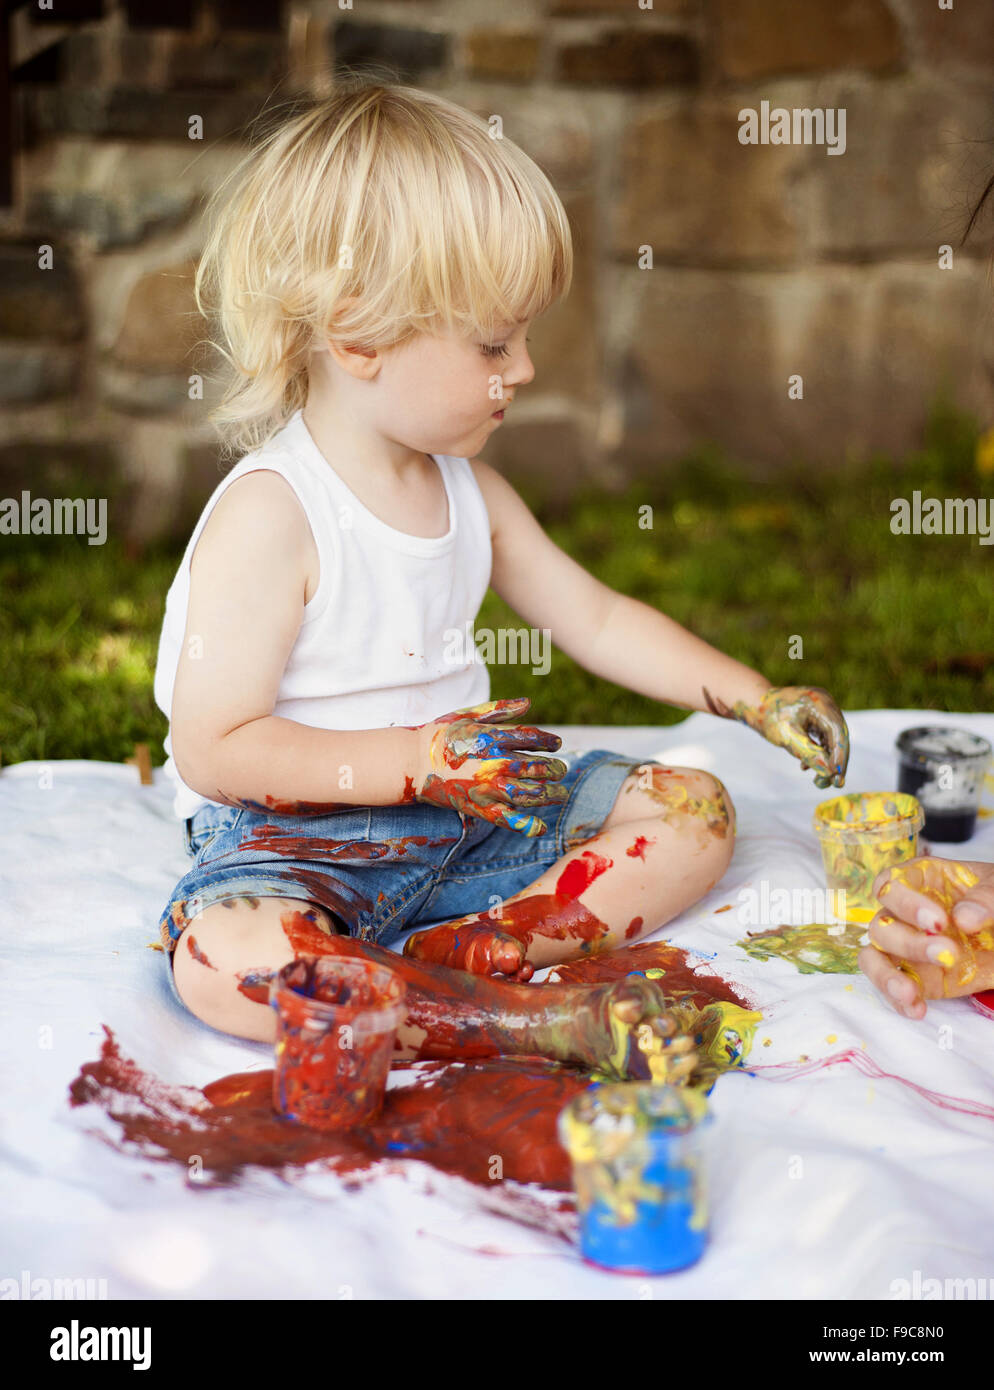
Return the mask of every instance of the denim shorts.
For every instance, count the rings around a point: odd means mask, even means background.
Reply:
[[[184,822],[185,847],[195,862],[178,883],[159,923],[173,993],[172,950],[191,918],[222,899],[241,896],[283,897],[313,902],[340,916],[352,936],[390,948],[404,932],[490,909],[496,899],[507,899],[527,887],[570,849],[597,834],[613,806],[621,786],[633,770],[650,762],[602,750],[569,753],[561,750],[555,755],[568,765],[560,784],[570,793],[566,801],[534,809],[548,827],[544,834],[530,837],[458,811],[421,803],[353,807],[318,815],[277,815],[207,803]]]

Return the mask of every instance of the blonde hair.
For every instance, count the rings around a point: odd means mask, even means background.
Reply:
[[[329,340],[386,350],[422,333],[449,329],[490,342],[497,326],[536,317],[568,291],[572,277],[572,238],[565,210],[546,174],[509,138],[493,138],[485,121],[438,95],[408,87],[347,77],[328,98],[307,99],[241,159],[213,195],[207,209],[208,236],[195,276],[196,305],[208,319],[214,316],[223,343],[213,342],[229,365],[221,404],[209,412],[227,456],[260,448],[307,399],[307,362],[311,348]]]

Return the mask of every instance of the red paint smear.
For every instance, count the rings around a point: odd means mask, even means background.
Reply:
[[[625,938],[630,939],[637,936],[641,932],[643,925],[643,918],[637,915],[631,922],[625,932]]]
[[[389,1088],[381,1115],[361,1128],[336,1134],[306,1128],[277,1114],[272,1107],[273,1070],[228,1075],[200,1090],[164,1084],[124,1056],[108,1027],[99,1060],[84,1065],[70,1087],[70,1105],[99,1104],[120,1127],[119,1148],[177,1164],[185,1172],[194,1153],[217,1185],[234,1183],[248,1167],[292,1168],[316,1161],[344,1175],[366,1172],[386,1160],[417,1159],[479,1185],[484,1206],[563,1236],[566,1199],[554,1210],[491,1177],[493,1156],[501,1160],[503,1179],[568,1193],[571,1184],[566,1155],[556,1139],[556,1120],[564,1104],[589,1083],[589,1070],[533,1056],[492,1055],[511,1044],[500,1032],[497,1010],[533,1012],[540,1022],[559,1009],[574,1027],[583,1012],[573,983],[607,984],[652,967],[664,968],[667,997],[689,998],[700,1008],[717,999],[743,1004],[732,988],[716,976],[692,972],[682,951],[664,942],[644,943],[557,968],[565,984],[515,985],[426,965],[343,936],[329,937],[315,925],[313,913],[287,912],[280,918],[295,954],[354,954],[387,962],[407,981],[408,1001],[417,1001],[417,1022],[428,1030],[424,1048],[441,1061],[394,1062],[394,1068],[415,1069],[415,1085]],[[243,972],[243,993],[254,986],[266,997],[269,987],[260,975]]]
[[[209,969],[217,971],[217,967],[211,963],[205,953],[199,946],[191,932],[186,937],[186,942],[190,953],[194,959]]]
[[[197,1154],[216,1185],[232,1184],[251,1166],[279,1169],[316,1162],[341,1174],[360,1172],[380,1160],[417,1159],[483,1187],[500,1187],[491,1174],[494,1156],[500,1159],[503,1179],[567,1192],[572,1188],[568,1159],[555,1134],[560,1109],[589,1082],[585,1074],[538,1059],[497,1058],[469,1066],[442,1062],[417,1063],[417,1084],[389,1089],[381,1114],[360,1129],[337,1133],[312,1130],[280,1116],[272,1109],[273,1071],[267,1070],[227,1076],[201,1090],[164,1084],[122,1055],[112,1031],[107,1028],[99,1060],[85,1064],[70,1087],[70,1105],[100,1104],[121,1128],[120,1148],[135,1148],[147,1157],[172,1161],[187,1171],[191,1156]]]
[[[790,1081],[842,1063],[850,1063],[862,1074],[871,1078],[893,1080],[913,1091],[927,1101],[941,1109],[994,1120],[994,1108],[978,1102],[933,1091],[898,1075],[885,1072],[871,1057],[860,1049],[852,1048],[805,1064],[798,1064],[790,1062],[749,1067],[748,1070],[770,1081]],[[786,1069],[790,1074],[778,1075],[766,1074]]]
[[[730,904],[715,909],[715,914],[720,914],[732,910],[732,905]]]
[[[282,858],[341,860],[374,860],[400,858],[406,854],[410,845],[426,846],[440,846],[453,843],[453,838],[431,839],[426,836],[406,836],[382,842],[316,838],[312,836],[295,836],[270,823],[253,830],[240,840],[240,849],[271,853]]]
[[[636,837],[634,844],[626,849],[626,854],[631,857],[640,857],[645,863],[645,848],[650,845],[655,844],[656,840],[651,840],[644,836],[640,835]]]
[[[612,866],[614,862],[586,849],[581,855],[571,861],[565,866],[556,883],[556,893],[563,896],[579,897],[594,880]]]

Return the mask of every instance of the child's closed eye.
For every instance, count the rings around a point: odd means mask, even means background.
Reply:
[[[508,355],[509,350],[505,342],[501,344],[487,345],[481,345],[481,349],[486,356],[493,357],[502,357]],[[526,336],[526,342],[531,341]]]

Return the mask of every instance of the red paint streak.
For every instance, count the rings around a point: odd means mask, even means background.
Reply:
[[[426,846],[438,846],[452,843],[451,837],[433,840],[425,836],[407,836],[382,842],[326,839],[310,836],[295,836],[274,825],[266,824],[253,830],[240,841],[240,849],[271,853],[281,858],[325,859],[330,861],[396,859],[404,856],[411,845]]]
[[[594,880],[612,866],[614,862],[586,849],[582,854],[568,863],[563,870],[556,883],[556,894],[569,897],[579,897]]]
[[[416,788],[414,779],[409,776],[405,776],[405,783],[403,792],[401,798],[401,804],[412,802],[416,801]]]
[[[631,857],[638,857],[645,861],[645,848],[649,845],[656,844],[655,840],[640,835],[636,837],[634,844],[626,849],[626,854]]]
[[[898,1075],[885,1072],[868,1054],[859,1049],[852,1048],[805,1064],[798,1064],[790,1062],[749,1067],[748,1070],[770,1081],[790,1081],[842,1063],[850,1063],[862,1074],[871,1078],[893,1080],[913,1091],[928,1102],[941,1109],[994,1120],[994,1107],[978,1102],[933,1091]],[[788,1074],[767,1075],[778,1070]]]
[[[537,1058],[501,1058],[468,1066],[439,1063],[416,1063],[417,1084],[389,1089],[381,1115],[356,1130],[333,1132],[316,1131],[279,1116],[272,1108],[273,1073],[270,1069],[227,1076],[201,1090],[165,1084],[122,1055],[112,1032],[106,1028],[99,1060],[85,1064],[70,1086],[70,1105],[99,1104],[121,1128],[118,1148],[175,1164],[187,1172],[190,1154],[197,1153],[216,1186],[235,1183],[250,1166],[291,1170],[316,1161],[343,1175],[367,1170],[379,1160],[416,1159],[486,1188],[500,1187],[491,1169],[491,1156],[500,1156],[503,1181],[534,1183],[566,1193],[572,1188],[567,1156],[556,1138],[556,1120],[562,1107],[589,1082],[586,1075]]]
[[[238,985],[238,991],[253,1002],[263,1004],[269,1004],[269,990],[270,972],[250,971],[245,971],[237,973]]]
[[[319,814],[342,810],[351,810],[360,809],[352,803],[315,803],[306,801],[290,800],[281,800],[266,794],[264,800],[267,808],[280,815],[309,814]]]
[[[634,917],[625,932],[625,938],[630,939],[639,935],[643,926],[643,920],[641,916]]]
[[[209,969],[217,971],[217,967],[211,963],[206,955],[197,943],[192,933],[187,932],[186,941],[189,952],[194,959]]]
[[[732,910],[732,906],[730,903],[729,905],[725,905],[714,910],[716,915],[722,913]]]

